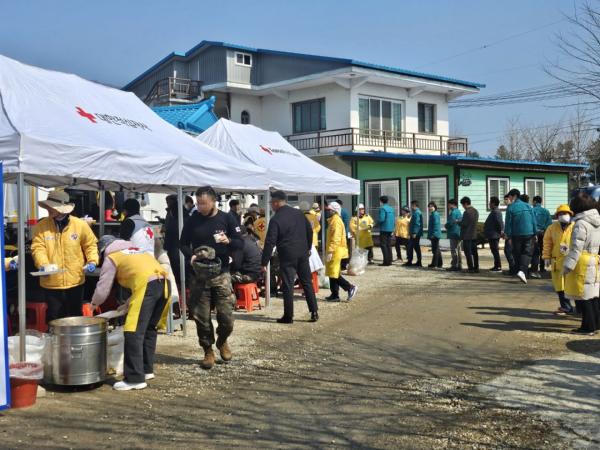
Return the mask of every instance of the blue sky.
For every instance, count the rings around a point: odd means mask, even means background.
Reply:
[[[482,95],[542,85],[555,82],[541,70],[546,63],[559,57],[555,42],[556,32],[568,30],[569,24],[565,21],[453,59],[448,57],[530,30],[559,21],[575,8],[571,0],[448,0],[334,1],[322,0],[284,1],[246,1],[230,0],[217,2],[168,0],[82,2],[76,1],[2,0],[0,8],[0,53],[31,64],[78,74],[87,78],[121,87],[171,51],[186,51],[201,40],[217,40],[258,47],[344,57],[486,83]],[[536,126],[570,117],[569,108],[549,108],[561,102],[515,105],[450,111],[451,132],[469,136],[474,149],[484,154],[494,153],[508,118],[518,117],[524,126]]]

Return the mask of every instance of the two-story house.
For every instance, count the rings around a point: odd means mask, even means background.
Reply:
[[[151,106],[169,106],[178,110],[214,95],[214,110],[218,116],[281,133],[297,148],[331,169],[362,180],[364,189],[360,199],[373,212],[377,209],[379,196],[387,193],[396,209],[416,198],[424,209],[428,201],[435,200],[443,212],[449,198],[469,195],[479,210],[485,210],[491,195],[501,196],[514,186],[531,195],[541,194],[550,208],[567,200],[568,173],[582,168],[568,165],[526,164],[469,157],[467,138],[449,136],[448,102],[460,96],[478,93],[483,84],[346,59],[253,48],[220,42],[203,41],[185,53],[171,53],[125,86]]]

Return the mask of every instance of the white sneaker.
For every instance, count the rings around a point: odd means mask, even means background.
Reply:
[[[113,385],[113,389],[119,391],[139,390],[143,389],[147,387],[147,383],[143,382],[139,383],[130,383],[126,381],[123,380],[118,382]]]
[[[527,284],[527,280],[526,276],[523,271],[519,271],[517,274],[517,277],[525,284]]]
[[[355,286],[352,286],[348,292],[348,296],[347,301],[351,301],[355,296],[358,290],[358,287],[354,285]]]
[[[540,279],[541,279],[541,276],[539,272],[532,272],[530,275],[531,278]]]
[[[154,373],[149,373],[145,374],[145,379],[146,381],[151,380],[153,380],[155,377]]]

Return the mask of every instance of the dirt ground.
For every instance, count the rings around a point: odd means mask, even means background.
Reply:
[[[521,403],[504,401],[498,386],[519,383],[518,372],[530,368],[536,359],[569,358],[570,354],[596,355],[600,347],[595,339],[574,337],[567,332],[577,325],[577,318],[552,315],[558,304],[548,280],[535,280],[525,286],[508,277],[483,271],[476,276],[435,270],[402,268],[398,262],[391,267],[370,266],[365,275],[350,278],[360,286],[356,299],[349,303],[319,302],[321,321],[311,324],[304,300],[298,295],[294,325],[280,325],[273,321],[282,314],[281,299],[274,299],[271,308],[249,314],[236,312],[236,328],[231,341],[235,360],[205,372],[197,365],[201,356],[192,322],[187,336],[160,336],[155,375],[147,390],[121,393],[111,390],[112,381],[94,390],[51,390],[30,409],[4,411],[0,416],[0,448],[36,448],[287,448],[545,448],[598,447],[599,441],[580,433],[575,441],[570,425],[562,421],[560,414],[544,415],[544,400],[537,397],[537,409],[529,408],[523,393]],[[486,250],[481,263],[482,268],[492,267]],[[571,379],[577,379],[577,372],[570,372]],[[319,299],[329,294],[321,289]],[[513,378],[499,383],[509,373]],[[552,383],[545,386],[554,392]]]

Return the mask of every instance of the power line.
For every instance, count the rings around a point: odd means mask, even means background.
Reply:
[[[564,17],[563,19],[534,28],[512,35],[494,41],[450,56],[439,60],[430,62],[417,67],[416,68],[417,70],[427,66],[433,65],[437,65],[447,61],[453,59],[478,51],[484,50],[491,47],[522,36],[532,33],[559,23],[565,21]]]

